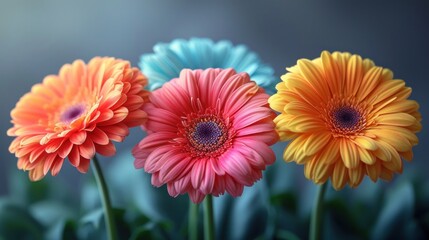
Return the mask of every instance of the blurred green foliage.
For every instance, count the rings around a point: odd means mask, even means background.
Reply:
[[[345,189],[338,192],[329,187],[324,204],[325,210],[323,228],[324,239],[429,239],[429,193],[428,182],[411,176],[407,176],[391,183],[373,183],[365,180],[357,189]],[[85,180],[78,196],[52,177],[33,183],[17,170],[10,175],[10,194],[0,198],[0,239],[106,239],[103,214],[96,184],[91,173],[82,176]],[[309,182],[303,182],[302,169],[298,166],[278,161],[274,166],[270,166],[263,179],[250,188],[246,188],[242,196],[235,199],[227,195],[214,199],[216,232],[218,239],[282,239],[295,240],[308,238],[309,217],[317,186]],[[154,188],[150,183],[150,176],[143,171],[134,169],[132,156],[127,153],[117,155],[104,170],[113,203],[115,219],[120,239],[187,239],[187,218],[189,201],[187,196],[170,197],[164,187]],[[202,222],[199,226],[200,239],[203,233]],[[200,208],[200,222],[203,213]]]

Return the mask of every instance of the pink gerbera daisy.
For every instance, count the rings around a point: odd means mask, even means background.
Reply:
[[[241,195],[244,186],[250,186],[262,177],[262,170],[275,161],[275,155],[269,146],[277,142],[278,136],[274,129],[273,119],[275,115],[268,105],[268,95],[250,79],[248,74],[244,73],[237,74],[233,69],[222,69],[192,70],[185,69],[181,73],[179,78],[174,79],[152,93],[149,97],[149,103],[145,104],[144,111],[148,113],[148,120],[143,126],[149,134],[133,150],[136,168],[143,168],[147,172],[152,174],[152,185],[159,187],[166,183],[169,194],[174,197],[187,192],[194,203],[200,203],[208,193],[217,196],[222,195],[225,191],[235,197]]]
[[[141,125],[148,116],[141,108],[148,94],[143,88],[147,83],[146,77],[136,68],[131,68],[128,61],[111,58],[105,58],[95,57],[87,65],[79,59],[62,67],[58,75],[47,76],[41,84],[37,84],[26,94],[20,99],[11,113],[13,127],[8,130],[7,135],[16,137],[8,148],[18,159],[18,169],[28,170],[30,179],[34,181],[39,180],[45,176],[50,169],[52,175],[57,175],[61,168],[66,157],[80,172],[87,172],[91,158],[97,153],[107,156],[113,155],[116,151],[112,141],[122,142],[129,132],[129,127]]]

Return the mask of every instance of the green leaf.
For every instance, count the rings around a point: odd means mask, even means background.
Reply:
[[[407,224],[408,223],[413,220],[415,198],[414,197],[414,190],[412,186],[409,182],[404,182],[404,183],[397,185],[392,191],[388,193],[385,199],[384,206],[380,214],[377,222],[373,230],[372,235],[372,239],[404,239],[409,237],[405,233],[404,229]]]
[[[77,234],[77,224],[75,221],[71,220],[61,220],[54,224],[53,224],[45,236],[45,240],[55,240],[59,239],[66,240],[71,240],[78,239]]]
[[[104,213],[103,208],[99,208],[90,212],[81,218],[80,225],[82,229],[79,234],[82,238],[87,239],[95,238],[90,236],[95,236],[99,237],[105,233],[105,226]],[[119,239],[125,239],[129,238],[131,234],[131,230],[130,225],[125,219],[126,213],[124,209],[119,209],[113,208],[113,214],[115,222],[117,228],[117,232]]]
[[[180,239],[181,235],[181,229],[186,226],[186,221],[183,220],[187,213],[188,201],[188,196],[179,196],[176,198],[169,196],[165,186],[158,188],[151,185],[151,175],[147,174],[141,169],[135,169],[133,165],[134,160],[130,151],[117,155],[121,161],[116,161],[111,164],[106,172],[106,177],[111,191],[112,201],[114,205],[121,205],[133,209],[137,209],[142,213],[155,222],[169,222],[172,227],[169,233],[171,238]]]
[[[31,205],[30,210],[31,214],[39,221],[46,226],[54,225],[57,222],[64,219],[75,218],[75,212],[69,206],[57,201],[49,200],[43,200],[45,201],[40,201]]]
[[[43,226],[33,217],[31,215],[27,209],[12,202],[6,199],[0,199],[0,238],[9,239],[43,239],[43,235],[45,230]]]
[[[95,228],[97,229],[99,228],[104,216],[103,208],[98,208],[88,213],[81,218],[80,223],[83,225],[90,225]]]
[[[270,196],[270,201],[271,205],[278,206],[282,207],[283,208],[287,211],[293,214],[295,214],[297,211],[297,200],[296,196],[293,192],[289,191],[290,192],[286,192],[278,194],[277,194]]]
[[[23,204],[29,204],[46,199],[49,197],[50,188],[48,184],[48,181],[44,180],[39,181],[35,182],[31,182],[28,178],[28,173],[21,171],[11,171],[9,177],[9,182],[10,196],[15,199],[19,202]]]
[[[155,223],[151,222],[143,225],[135,229],[132,234],[130,238],[130,240],[143,240],[143,239],[147,240],[151,240],[164,239],[168,238],[168,235],[166,231],[166,226],[162,223]]]

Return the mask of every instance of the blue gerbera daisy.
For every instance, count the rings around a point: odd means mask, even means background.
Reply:
[[[276,81],[272,67],[262,63],[257,54],[251,51],[244,45],[233,46],[230,41],[223,40],[215,43],[211,39],[203,38],[191,38],[190,40],[178,39],[174,40],[170,43],[159,43],[154,46],[154,53],[142,55],[139,65],[141,69],[149,79],[149,89],[154,90],[160,87],[166,82],[170,81],[171,79],[179,77],[180,71],[185,68],[196,69],[219,68],[233,68],[238,72],[247,72],[254,81],[260,86],[266,89],[266,91],[272,93],[274,88],[274,82]]]

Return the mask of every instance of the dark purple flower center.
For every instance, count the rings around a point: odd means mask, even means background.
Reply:
[[[351,107],[347,106],[342,106],[334,111],[332,114],[333,114],[333,121],[336,127],[342,129],[350,129],[356,127],[359,123],[361,117],[359,112],[355,109]]]
[[[185,149],[195,157],[216,157],[220,155],[232,146],[232,138],[235,134],[232,128],[228,117],[226,121],[216,115],[211,113],[203,114],[191,114],[186,117],[187,121],[182,121],[183,127],[185,128],[179,128],[179,132],[183,134],[183,135],[186,140],[182,142],[185,143]]]
[[[201,122],[197,123],[193,132],[192,135],[193,140],[199,145],[212,145],[218,143],[219,138],[221,137],[223,133],[221,128],[216,122],[212,121],[208,121],[206,122]]]
[[[71,122],[82,115],[85,111],[85,106],[82,104],[78,104],[71,106],[64,111],[61,115],[60,119],[62,122],[69,123]]]

